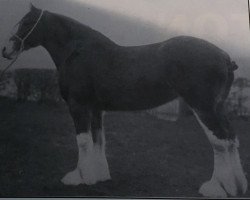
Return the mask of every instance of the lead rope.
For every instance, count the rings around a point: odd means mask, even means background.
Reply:
[[[21,41],[20,49],[19,50],[16,56],[12,62],[8,65],[5,68],[1,73],[0,77],[0,81],[2,81],[2,79],[6,71],[15,63],[22,52],[24,48],[24,43],[25,41],[30,35],[36,27],[39,22],[41,19],[43,15],[44,11],[45,10],[42,10],[40,15],[37,21],[32,28],[23,39],[19,37],[19,36],[15,34],[14,37],[15,37],[19,40]]]
[[[5,68],[1,73],[0,80],[1,82],[5,73],[16,61],[21,53],[20,50],[19,52],[14,59],[15,60],[11,60],[13,61],[8,65],[7,64],[7,68],[6,66]]]

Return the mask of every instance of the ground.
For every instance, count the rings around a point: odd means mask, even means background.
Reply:
[[[213,159],[212,150],[205,135],[194,117],[183,118],[176,122],[161,120],[144,112],[132,113],[127,112],[107,113],[105,120],[107,147],[107,158],[109,163],[112,180],[92,186],[81,185],[76,187],[63,185],[59,180],[67,173],[75,168],[77,160],[77,150],[74,127],[66,105],[40,104],[27,102],[19,103],[12,100],[0,98],[0,197],[75,196],[97,196],[132,197],[199,197],[198,190],[201,184],[211,177],[213,165]],[[241,145],[240,150],[243,167],[246,173],[250,173],[250,137],[249,133],[250,127],[250,122],[238,119],[233,121],[233,125],[239,137]],[[250,192],[248,191],[245,197],[250,197]]]

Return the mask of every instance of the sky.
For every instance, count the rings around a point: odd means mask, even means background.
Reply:
[[[250,70],[248,66],[248,60],[250,63],[250,35],[248,23],[248,17],[247,0],[0,0],[0,45],[2,46],[12,27],[29,9],[29,2],[31,2],[36,6],[54,12],[69,16],[99,31],[117,43],[121,45],[129,46],[147,44],[163,41],[175,36],[182,35],[188,35],[205,39],[213,43],[227,52],[242,66],[238,73],[250,76]],[[16,67],[43,67],[54,68],[53,63],[45,50],[41,48],[37,48],[24,53],[16,64]],[[1,67],[7,63],[1,57],[0,61]]]

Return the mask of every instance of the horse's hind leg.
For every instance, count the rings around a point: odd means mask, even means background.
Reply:
[[[97,128],[93,127],[98,127],[101,122],[101,116],[101,112],[93,112],[91,108],[85,105],[78,104],[75,100],[70,100],[69,105],[70,111],[74,121],[76,129],[77,134],[76,138],[79,152],[78,153],[78,161],[76,169],[66,174],[62,181],[65,185],[75,185],[84,184],[91,185],[96,183],[100,181],[104,181],[110,179],[110,176],[107,161],[105,156],[104,145],[105,145],[104,136],[97,134]],[[91,133],[91,128],[94,132],[94,134]],[[100,127],[99,132],[102,127]]]
[[[247,189],[247,182],[242,168],[238,151],[239,143],[237,138],[234,133],[230,127],[230,124],[223,112],[223,103],[221,103],[212,108],[203,110],[201,109],[194,109],[194,113],[198,121],[205,132],[212,146],[214,153],[214,169],[211,180],[204,183],[201,187],[199,191],[202,195],[212,197],[226,197],[227,195],[234,196],[245,193]]]

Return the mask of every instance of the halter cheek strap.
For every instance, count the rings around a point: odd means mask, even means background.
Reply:
[[[40,14],[38,19],[32,28],[27,34],[24,38],[20,38],[16,33],[14,36],[16,38],[19,40],[20,40],[21,44],[19,51],[19,52],[23,52],[22,51],[24,48],[24,43],[25,41],[31,34],[37,26],[41,19],[43,15],[44,11],[43,9]]]

